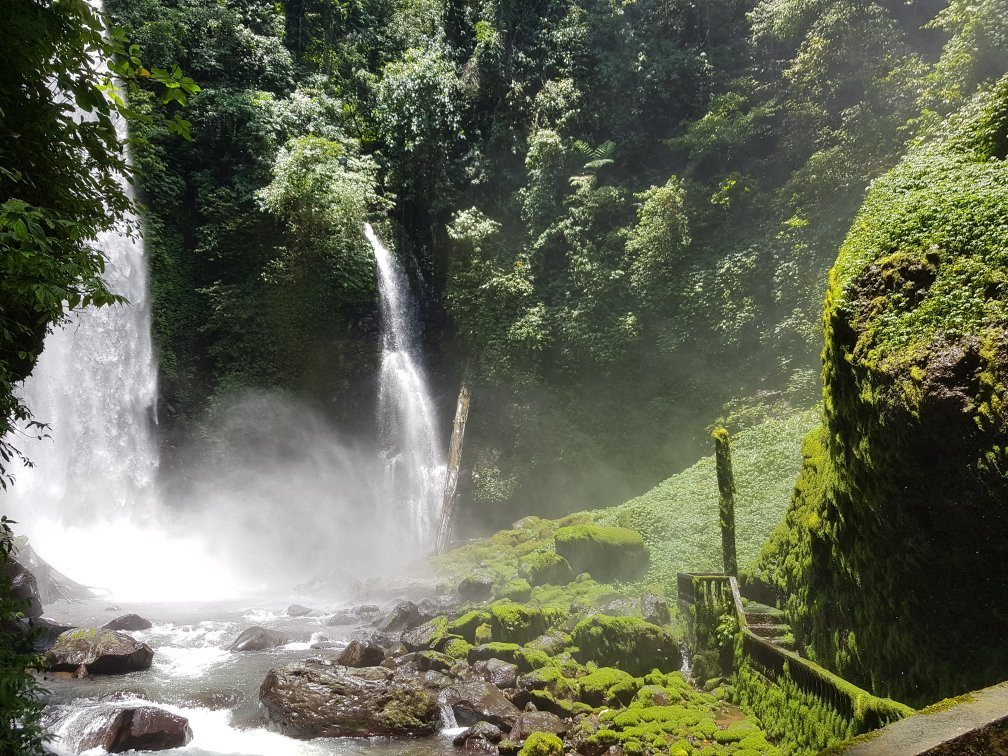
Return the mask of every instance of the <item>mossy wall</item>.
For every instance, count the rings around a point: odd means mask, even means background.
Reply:
[[[1008,678],[1008,648],[1004,643],[1008,603],[1008,417],[1005,406],[1008,364],[1008,95],[1008,77],[981,94],[910,151],[900,164],[872,185],[830,275],[824,315],[824,428],[806,439],[805,462],[787,521],[774,535],[756,570],[789,594],[788,614],[797,639],[811,657],[876,693],[918,704]]]

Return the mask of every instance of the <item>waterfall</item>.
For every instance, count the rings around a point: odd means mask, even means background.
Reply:
[[[377,266],[379,298],[382,320],[382,353],[379,383],[378,416],[380,437],[387,470],[391,504],[398,509],[392,515],[395,522],[403,522],[408,536],[420,546],[432,546],[443,492],[446,465],[440,435],[437,431],[432,399],[418,360],[416,316],[405,273],[390,252],[378,238],[369,224],[365,224],[365,234],[374,252]],[[399,520],[404,514],[408,520]]]
[[[29,432],[19,432],[13,442],[34,466],[12,466],[14,482],[0,497],[0,510],[17,521],[16,533],[27,535],[35,552],[76,581],[108,591],[122,599],[156,596],[163,598],[206,595],[226,590],[224,570],[215,569],[206,545],[191,537],[176,523],[166,523],[157,490],[158,450],[153,430],[158,375],[152,345],[147,269],[142,240],[129,230],[139,228],[138,218],[131,216],[92,242],[107,260],[103,277],[110,291],[125,296],[129,304],[83,309],[46,337],[43,353],[19,394],[36,419],[49,425],[46,436],[38,440]],[[127,124],[114,110],[112,115],[121,144],[126,142]],[[183,571],[164,569],[185,554]],[[122,176],[119,182],[132,197],[132,189]],[[218,578],[215,586],[205,579],[209,573]],[[89,0],[96,11],[101,10],[98,0]],[[90,114],[78,111],[77,118],[90,119]]]
[[[147,511],[157,466],[157,451],[151,428],[158,381],[150,334],[150,310],[147,297],[147,270],[141,241],[127,230],[139,227],[136,216],[127,218],[120,227],[102,234],[94,243],[106,259],[104,278],[110,290],[127,298],[129,304],[87,309],[74,314],[68,322],[47,336],[43,352],[31,376],[25,381],[20,395],[37,419],[50,425],[49,438],[16,442],[36,467],[15,471],[16,481],[4,503],[21,521],[57,517],[64,523],[80,525],[113,512]],[[125,121],[112,112],[121,144],[127,138]],[[119,181],[132,196],[132,189],[121,176]],[[90,115],[78,111],[78,119],[88,119]]]

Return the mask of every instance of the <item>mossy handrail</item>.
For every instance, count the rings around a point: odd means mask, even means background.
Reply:
[[[916,713],[912,708],[890,699],[878,697],[831,672],[817,664],[775,644],[753,632],[749,626],[737,580],[734,576],[729,576],[728,581],[742,643],[737,648],[749,661],[751,667],[769,680],[775,680],[784,675],[790,677],[797,687],[824,702],[853,724],[858,733],[867,732]]]
[[[821,701],[851,723],[858,734],[870,731],[915,713],[913,709],[899,702],[875,696],[820,666],[758,635],[750,628],[737,579],[733,576],[714,573],[681,573],[676,577],[680,601],[711,610],[721,607],[734,612],[739,629],[736,651],[736,668],[744,663],[770,681],[775,682],[783,676],[789,677],[799,689]]]

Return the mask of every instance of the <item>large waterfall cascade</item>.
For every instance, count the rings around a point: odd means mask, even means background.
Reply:
[[[107,259],[103,278],[112,292],[125,296],[129,304],[83,309],[47,336],[44,349],[31,376],[23,384],[20,394],[36,419],[50,427],[41,440],[25,432],[14,442],[34,465],[13,470],[15,482],[0,497],[0,509],[18,522],[18,533],[27,534],[36,551],[56,567],[81,582],[110,591],[120,597],[159,592],[163,597],[199,586],[198,573],[210,570],[211,558],[205,543],[166,528],[157,490],[158,450],[153,430],[157,389],[157,368],[152,346],[147,265],[142,241],[131,231],[140,225],[134,216],[117,228],[102,234],[94,243]],[[185,569],[169,577],[158,562],[175,558],[185,552],[193,582],[186,581]],[[119,141],[126,140],[126,122],[113,111]],[[121,183],[132,196],[132,189],[122,177]],[[100,1],[88,0],[100,12]]]
[[[407,278],[402,268],[369,224],[365,224],[365,234],[374,252],[377,266],[383,345],[379,382],[378,414],[380,438],[387,467],[391,504],[406,511],[408,532],[417,545],[432,547],[440,509],[446,465],[442,440],[437,428],[434,406],[419,360],[417,317],[410,294]]]

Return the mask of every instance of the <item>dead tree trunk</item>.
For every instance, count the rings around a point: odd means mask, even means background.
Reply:
[[[435,549],[436,553],[441,553],[447,550],[450,540],[452,524],[459,498],[458,486],[464,436],[470,404],[470,394],[467,386],[464,382],[460,388],[449,448],[445,490]]]

